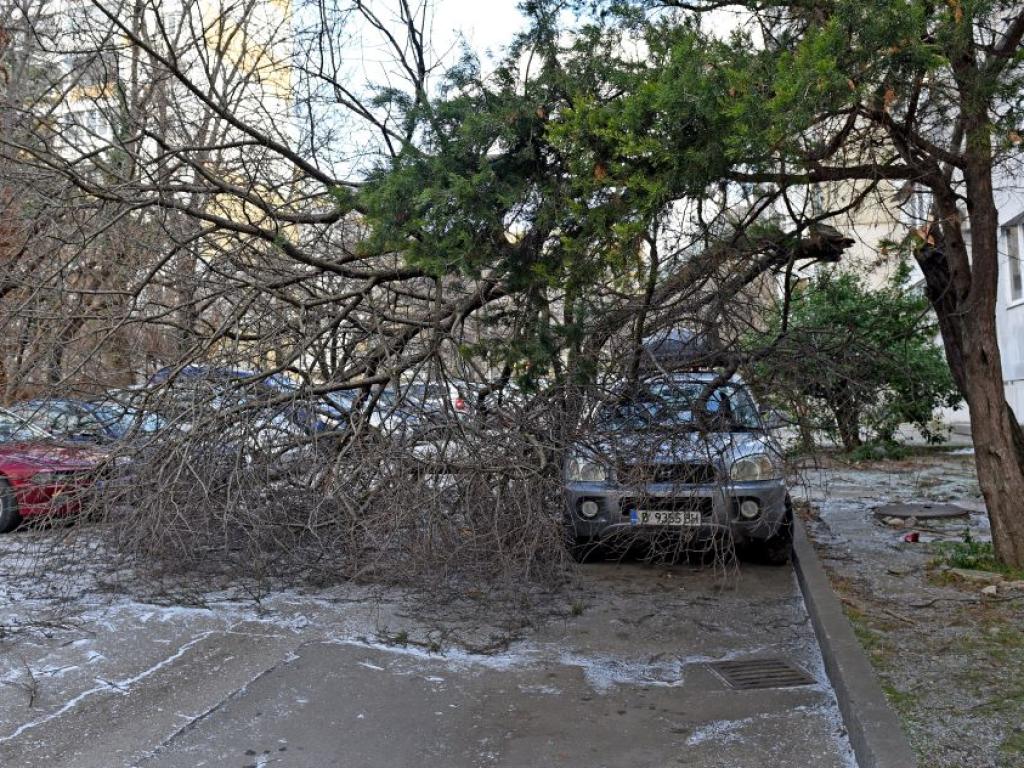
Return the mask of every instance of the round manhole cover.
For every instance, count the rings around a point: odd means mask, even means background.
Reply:
[[[875,508],[872,513],[879,519],[896,518],[915,518],[919,520],[963,517],[969,514],[968,510],[954,504],[942,503],[929,503],[917,502],[915,503],[895,503],[883,505]]]

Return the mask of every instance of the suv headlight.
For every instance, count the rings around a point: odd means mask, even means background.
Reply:
[[[747,482],[774,479],[778,477],[778,473],[773,462],[767,454],[757,454],[738,459],[732,466],[730,472],[730,479],[735,482]]]
[[[569,461],[567,475],[567,479],[571,482],[606,482],[608,475],[606,468],[601,464],[582,458],[574,458]]]
[[[62,473],[58,473],[50,471],[40,471],[31,476],[31,483],[37,485],[53,485],[58,484],[67,479],[67,475]]]

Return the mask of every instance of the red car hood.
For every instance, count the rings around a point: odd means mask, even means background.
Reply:
[[[105,452],[92,447],[49,442],[0,444],[0,466],[7,462],[16,462],[21,464],[48,470],[68,471],[89,470],[100,464],[108,456]]]

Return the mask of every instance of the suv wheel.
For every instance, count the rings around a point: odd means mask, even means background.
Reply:
[[[782,523],[774,535],[762,541],[748,545],[748,551],[752,560],[770,565],[781,566],[790,562],[792,552],[793,530],[793,514],[791,498],[787,495],[785,501],[785,515]]]

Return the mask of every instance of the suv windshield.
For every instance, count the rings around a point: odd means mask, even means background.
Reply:
[[[602,406],[598,418],[604,427],[616,430],[663,429],[696,426],[701,419],[701,398],[707,383],[698,381],[656,381],[646,383],[634,394],[613,405]],[[707,399],[705,421],[710,428],[723,430],[736,429],[744,430],[761,429],[761,423],[755,406],[745,387],[735,384],[726,384],[714,390]]]

